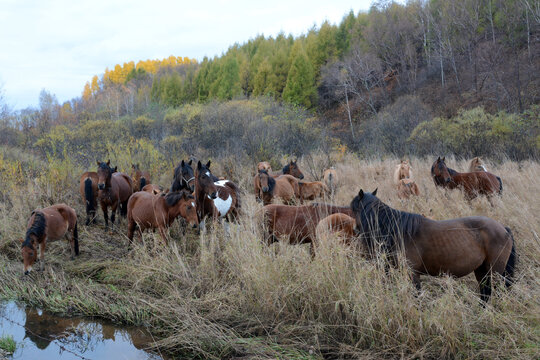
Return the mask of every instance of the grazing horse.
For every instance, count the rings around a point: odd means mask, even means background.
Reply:
[[[117,209],[120,205],[120,215],[125,217],[127,214],[127,203],[129,198],[132,194],[132,180],[127,174],[116,172],[116,166],[114,169],[110,167],[110,159],[107,163],[97,161],[98,167],[98,198],[104,215],[105,223],[105,227],[108,228],[108,207],[111,206],[111,221],[114,226],[115,217]]]
[[[133,192],[141,191],[143,187],[147,184],[151,183],[151,180],[149,172],[140,170],[139,164],[132,164],[132,169],[131,176],[130,176],[132,180]]]
[[[397,264],[397,254],[402,250],[412,271],[412,279],[417,288],[420,289],[420,275],[436,275],[447,274],[457,277],[462,277],[474,272],[480,287],[481,299],[487,301],[491,293],[491,276],[493,272],[504,275],[507,287],[511,285],[516,257],[514,240],[511,230],[493,219],[477,216],[440,221],[431,220],[421,215],[396,210],[385,204],[376,197],[377,189],[372,193],[365,193],[361,189],[351,203],[351,208],[354,213],[357,229],[362,235],[362,240],[372,257],[378,247],[388,254],[393,265]]]
[[[26,235],[24,241],[21,238],[22,244],[23,270],[25,276],[29,274],[37,257],[37,248],[39,245],[40,251],[40,270],[43,271],[44,267],[44,254],[47,242],[58,240],[64,237],[70,242],[71,252],[71,259],[79,255],[79,249],[77,225],[77,218],[75,210],[64,204],[57,204],[42,209],[33,211],[27,226]]]
[[[144,186],[141,191],[147,192],[156,195],[164,192],[161,186],[160,186],[153,184],[148,184]]]
[[[329,189],[330,189],[332,199],[334,197],[337,186],[337,183],[339,179],[337,173],[337,172],[334,167],[331,167],[331,168],[324,170],[323,175],[324,182]]]
[[[353,217],[350,207],[342,207],[329,204],[313,203],[312,204],[300,206],[292,206],[277,204],[272,204],[264,206],[263,210],[265,219],[265,225],[268,230],[268,235],[266,238],[267,243],[277,242],[281,236],[288,237],[290,244],[299,244],[308,243],[312,244],[316,238],[316,228],[320,220],[332,214],[342,213]],[[311,250],[311,255],[315,253],[312,245]]]
[[[240,201],[240,190],[233,182],[226,180],[221,180],[215,181],[216,177],[211,173],[209,168],[211,163],[209,160],[205,166],[199,161],[197,165],[197,169],[195,175],[195,195],[198,217],[203,229],[206,216],[211,216],[214,221],[220,218],[224,218],[230,221],[237,217],[241,206]]]
[[[256,187],[260,189],[261,198],[265,206],[272,203],[273,198],[279,198],[286,203],[292,203],[296,197],[298,197],[300,193],[298,180],[290,175],[283,175],[277,178],[273,178],[266,170],[259,170],[255,180]]]
[[[330,190],[324,183],[319,181],[309,182],[303,182],[299,181],[298,183],[300,195],[299,194],[300,200],[301,205],[304,200],[313,200],[317,198],[322,198],[326,195],[330,194]]]
[[[128,231],[127,235],[131,244],[135,229],[138,227],[142,240],[142,233],[147,229],[159,229],[159,233],[166,244],[168,243],[167,229],[179,215],[191,224],[193,228],[197,228],[198,222],[194,196],[187,190],[166,193],[157,195],[144,191],[138,192],[132,195],[128,202]]]
[[[487,172],[487,170],[484,164],[479,157],[474,157],[471,161],[469,167],[469,172],[479,172],[484,171],[482,172]]]
[[[500,195],[503,189],[502,180],[497,176],[488,172],[483,172],[461,173],[447,167],[445,163],[445,156],[441,160],[440,156],[433,164],[431,168],[431,175],[434,181],[435,185],[451,189],[460,188],[464,191],[466,199],[470,201],[479,195],[485,195],[491,203],[491,196],[496,193]]]
[[[196,191],[195,190],[195,177],[193,169],[191,166],[193,160],[190,160],[186,163],[183,159],[180,164],[175,168],[173,182],[171,187],[171,191],[174,192],[184,189],[188,189],[192,192]]]
[[[316,237],[319,242],[324,238],[324,236],[330,233],[339,235],[343,240],[346,245],[351,245],[353,241],[356,237],[355,229],[356,223],[355,219],[350,216],[343,213],[335,213],[324,218],[320,220],[316,228]]]
[[[96,217],[96,212],[98,192],[98,176],[96,172],[85,172],[80,179],[80,184],[79,189],[82,199],[86,206],[86,225],[88,226],[91,222],[95,223]]]

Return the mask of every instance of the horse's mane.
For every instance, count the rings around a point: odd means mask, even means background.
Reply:
[[[169,192],[169,193],[163,195],[168,206],[171,207],[175,205],[185,196],[187,197],[185,198],[190,198],[194,199],[194,197],[189,191],[185,190],[180,191]]]
[[[385,250],[389,251],[401,242],[409,241],[418,231],[423,218],[421,215],[397,210],[392,208],[381,201],[375,196],[370,193],[364,193],[362,198],[356,196],[351,203],[351,208],[356,217],[358,226],[359,221],[361,225],[361,231],[365,234],[370,234],[367,237],[368,244],[371,248],[374,239],[381,239]]]
[[[34,215],[34,220],[31,226],[26,233],[25,240],[22,244],[22,247],[28,247],[34,250],[32,243],[32,239],[29,237],[32,235],[39,237],[43,236],[45,231],[46,225],[46,220],[44,214],[40,211],[35,211],[31,213]]]
[[[285,174],[289,174],[290,168],[290,164],[285,165],[282,169],[282,173]]]
[[[275,190],[276,181],[273,177],[269,175],[267,170],[259,170],[259,172],[267,175],[268,179],[268,186],[269,188],[268,193],[273,194],[274,188]],[[238,188],[234,189],[236,191],[237,189]],[[237,186],[235,185],[234,185],[235,187]]]

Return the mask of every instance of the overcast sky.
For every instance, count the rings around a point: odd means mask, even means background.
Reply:
[[[232,1],[220,0],[192,1],[156,0],[150,1],[98,0],[87,1],[77,0],[0,0],[0,86],[9,105],[15,109],[38,105],[39,91],[44,88],[56,95],[60,103],[80,95],[84,85],[95,74],[101,75],[106,67],[112,68],[115,64],[148,59],[166,58],[170,55],[191,57],[200,60],[205,56],[219,55],[234,43],[242,43],[260,34],[276,36],[281,30],[287,34],[300,35],[314,25],[318,26],[325,20],[338,24],[348,11],[367,10],[372,0],[312,0]]]

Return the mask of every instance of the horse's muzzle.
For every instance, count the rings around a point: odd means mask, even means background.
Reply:
[[[300,179],[304,179],[304,175],[302,173],[299,178]]]
[[[99,185],[98,183],[98,188],[99,190],[103,190],[105,189],[105,185],[104,183],[100,183]]]
[[[445,181],[447,184],[451,182],[451,178],[446,178]]]
[[[216,199],[217,197],[217,192],[212,192],[214,193],[210,194],[210,196],[212,199]]]
[[[28,271],[27,269],[25,272],[24,270],[24,275],[29,275],[30,273],[29,269]]]
[[[268,192],[269,188],[270,187],[262,187],[262,191],[265,193]]]

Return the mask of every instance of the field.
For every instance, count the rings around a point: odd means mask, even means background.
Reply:
[[[333,154],[332,158],[341,179],[334,203],[347,206],[360,189],[371,191],[377,188],[379,197],[394,208],[422,213],[439,220],[479,214],[492,217],[513,229],[518,254],[517,281],[510,291],[499,286],[485,309],[479,301],[477,284],[472,274],[462,279],[422,277],[422,292],[417,295],[405,266],[391,270],[387,276],[377,264],[336,243],[324,245],[315,259],[311,260],[307,247],[280,243],[269,247],[261,242],[263,230],[258,204],[252,193],[253,164],[240,165],[228,160],[212,162],[214,174],[230,173],[243,190],[243,214],[227,237],[219,223],[200,236],[188,230],[186,238],[181,238],[177,224],[171,230],[174,241],[166,248],[157,234],[146,234],[143,243],[127,249],[126,221],[122,219],[112,235],[104,231],[101,211],[98,217],[98,225],[84,227],[84,209],[78,191],[78,178],[85,169],[67,160],[51,160],[47,162],[3,148],[0,166],[0,298],[16,298],[59,314],[96,316],[122,323],[146,326],[156,337],[155,348],[179,357],[210,358],[449,358],[483,359],[488,358],[540,358],[540,221],[540,164],[528,161],[520,162],[487,163],[488,169],[502,178],[504,185],[503,197],[494,199],[493,207],[484,199],[477,199],[468,204],[459,191],[447,192],[435,188],[428,172],[434,159],[410,159],[422,196],[408,201],[398,200],[390,178],[398,159],[362,160],[351,154]],[[66,242],[51,243],[46,254],[46,271],[25,277],[22,272],[19,240],[24,234],[30,211],[57,202],[65,202],[78,211],[81,255],[73,261],[69,260],[69,248]],[[306,177],[313,180],[328,163],[328,156],[318,154],[298,161]],[[154,181],[166,186],[170,184],[173,170],[164,165],[153,169]],[[447,158],[448,165],[459,171],[467,168],[467,162]],[[128,158],[119,169],[128,171]]]

